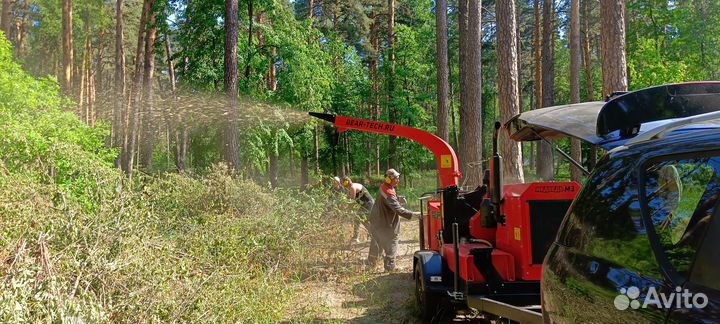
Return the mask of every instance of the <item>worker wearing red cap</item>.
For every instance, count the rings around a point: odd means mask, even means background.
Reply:
[[[384,267],[386,271],[391,271],[395,269],[395,260],[398,246],[400,225],[399,222],[399,215],[409,220],[414,216],[419,216],[419,212],[414,212],[402,207],[395,190],[400,181],[400,173],[393,169],[388,169],[385,174],[385,183],[382,184],[378,193],[369,217],[371,236],[370,251],[366,262],[369,267],[374,267],[382,252],[385,254],[384,261]]]

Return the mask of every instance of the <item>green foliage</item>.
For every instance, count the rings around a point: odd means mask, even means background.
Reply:
[[[212,166],[204,177],[171,173],[135,179],[132,189],[119,171],[113,167],[114,152],[103,148],[108,126],[88,127],[65,108],[74,104],[59,95],[59,88],[54,80],[32,78],[10,59],[10,46],[0,35],[0,164],[0,259],[8,261],[0,264],[0,322],[279,322],[290,313],[297,292],[290,284],[295,278],[308,277],[309,265],[321,261],[316,249],[325,241],[338,242],[341,232],[337,230],[338,214],[325,206],[329,194],[321,189],[305,192],[283,189],[271,194],[250,181],[233,178],[225,166]],[[266,132],[257,135],[274,143],[276,149],[289,142],[287,134],[265,126]],[[313,247],[306,244],[308,240],[319,243]]]
[[[637,44],[637,48],[630,57],[628,62],[633,88],[640,89],[661,84],[676,83],[691,80],[687,66],[684,62],[667,60],[658,49],[658,41],[654,39],[640,39]]]
[[[59,95],[59,88],[56,82],[50,78],[37,79],[22,70],[20,66],[11,60],[11,47],[3,35],[0,41],[0,122],[3,126],[0,130],[0,164],[11,172],[29,170],[28,176],[45,183],[54,183],[64,190],[69,199],[79,202],[87,211],[94,211],[98,202],[112,192],[112,187],[97,184],[97,179],[119,174],[111,168],[115,153],[104,146],[104,137],[109,134],[107,125],[90,128],[77,119],[74,114],[66,109],[75,105]]]
[[[307,276],[307,265],[319,262],[316,250],[305,242],[338,241],[331,229],[337,227],[337,218],[326,213],[324,204],[327,194],[321,190],[306,193],[284,190],[276,195],[266,193],[254,183],[231,178],[225,168],[215,167],[207,176],[200,178],[172,174],[144,180],[144,187],[137,191],[124,191],[105,200],[96,215],[87,214],[75,204],[63,205],[51,198],[63,194],[63,190],[52,184],[43,184],[29,178],[26,173],[9,173],[0,169],[0,211],[4,216],[0,223],[0,256],[13,262],[0,265],[0,322],[64,322],[71,321],[98,322],[196,322],[210,320],[214,322],[277,322],[286,317],[297,293],[289,284],[294,278]],[[111,185],[113,179],[100,179]]]

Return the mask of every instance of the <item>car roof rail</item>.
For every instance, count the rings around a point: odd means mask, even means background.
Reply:
[[[713,120],[720,119],[720,111],[711,112],[689,117],[681,118],[654,128],[647,131],[627,141],[624,146],[627,146],[663,137],[666,134],[672,131],[683,127],[692,124],[710,121]]]

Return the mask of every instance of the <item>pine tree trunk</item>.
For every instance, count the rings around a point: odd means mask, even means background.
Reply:
[[[590,1],[583,1],[581,2],[583,18],[583,61],[585,73],[587,92],[587,101],[595,101],[592,63],[592,42],[593,36],[591,33],[590,24],[591,12]],[[592,144],[589,152],[587,164],[590,170],[594,169],[598,156],[597,147]]]
[[[554,21],[555,15],[553,1],[543,1],[543,26],[542,57],[542,107],[554,106],[554,85],[555,81],[554,60],[554,55],[555,35],[556,33]],[[554,167],[553,154],[551,145],[543,141],[538,143],[537,166],[537,175],[544,181],[551,181],[554,177]]]
[[[269,60],[268,64],[269,64],[267,83],[269,91],[273,92],[277,92],[277,75],[276,68],[277,48],[273,47],[271,50],[272,56]]]
[[[582,60],[582,55],[580,37],[580,7],[579,0],[571,0],[571,10],[570,33],[569,37],[570,43],[570,85],[571,103],[580,103],[580,75]],[[582,164],[581,147],[581,143],[579,139],[571,138],[571,158]],[[580,182],[583,176],[582,171],[573,165],[570,165],[571,180]]]
[[[516,41],[517,55],[516,66],[518,73],[518,77],[517,81],[518,91],[519,111],[523,112],[524,108],[523,97],[523,80],[522,57],[523,45],[521,35],[521,19],[520,15],[521,9],[516,6],[516,10],[515,12],[516,18],[515,22],[516,26]],[[522,153],[522,144],[521,148],[520,152]],[[521,167],[522,165],[522,158],[521,160]]]
[[[126,123],[128,126],[124,142],[125,151],[124,164],[124,171],[128,174],[128,178],[132,180],[136,155],[137,137],[139,125],[139,104],[141,97],[142,67],[145,47],[146,25],[147,18],[149,17],[152,6],[153,0],[144,0],[143,7],[138,30],[138,38],[135,56],[133,82],[126,108]]]
[[[90,126],[95,127],[97,115],[95,107],[96,91],[96,79],[97,75],[95,72],[102,69],[101,61],[101,56],[102,49],[100,48],[96,49],[93,45],[92,41],[90,41],[89,51],[88,76],[88,104],[90,119]],[[97,63],[97,67],[93,68],[93,61],[92,57],[96,51],[98,56],[97,56],[95,61]]]
[[[438,136],[449,143],[449,138],[448,115],[449,105],[448,98],[449,86],[448,43],[447,14],[447,0],[436,0],[436,40],[437,62],[437,128]]]
[[[373,100],[374,112],[372,116],[374,120],[380,120],[381,115],[380,96],[379,58],[380,54],[378,23],[378,15],[372,12],[371,17],[370,34],[372,53],[370,72],[372,83],[372,91],[371,100]],[[376,175],[381,175],[380,167],[381,163],[380,146],[376,141],[375,148],[375,163]]]
[[[319,149],[319,138],[320,126],[316,126],[314,129],[314,153],[315,171],[316,175],[320,175],[320,170]]]
[[[453,146],[457,151],[459,147],[459,134],[458,127],[456,119],[456,112],[455,105],[453,104],[455,96],[455,88],[454,83],[450,83],[450,98],[454,98],[449,103],[449,112],[451,121],[453,142]]]
[[[2,0],[2,5],[0,17],[0,30],[5,33],[5,38],[10,39],[12,24],[12,18],[11,14],[12,8],[12,0]]]
[[[308,5],[308,18],[311,19],[314,17],[314,0],[309,0]]]
[[[296,174],[295,173],[296,166],[294,146],[290,146],[289,151],[289,171],[290,177],[293,181],[294,182]]]
[[[124,122],[125,92],[125,55],[123,46],[124,42],[124,21],[122,12],[123,6],[123,0],[117,0],[116,5],[116,27],[115,50],[114,85],[114,92],[115,96],[113,99],[114,104],[113,111],[112,136],[112,147],[122,147],[122,144],[126,126]],[[120,167],[122,152],[115,162],[115,167]]]
[[[278,163],[279,157],[277,153],[278,152],[270,152],[269,154],[269,158],[268,175],[269,181],[273,189],[278,187]]]
[[[625,29],[625,5],[624,0],[604,0],[600,2],[602,25],[601,29],[602,63],[603,89],[603,99],[616,91],[627,91],[628,87],[627,75],[626,52]]]
[[[29,4],[29,0],[24,0],[22,8],[22,16],[21,20],[19,24],[17,42],[17,57],[21,59],[25,57],[26,43],[28,33],[30,11]]]
[[[397,122],[397,109],[394,102],[395,82],[395,53],[394,49],[395,35],[395,0],[388,0],[388,30],[387,39],[388,43],[387,50],[388,66],[389,64],[387,79],[387,102],[388,116],[391,123]],[[388,162],[390,167],[394,168],[398,167],[397,154],[397,136],[389,136]]]
[[[515,0],[501,0],[496,2],[497,34],[498,88],[499,92],[500,120],[503,122],[508,120],[520,112],[518,77],[518,54],[516,30]],[[507,136],[507,132],[501,132],[501,144],[500,148],[503,159],[503,170],[505,182],[511,184],[524,182],[521,151],[520,143],[512,140]]]
[[[158,29],[154,28],[157,14],[151,11],[148,22],[149,26],[145,39],[145,51],[144,62],[143,85],[142,104],[144,108],[142,116],[143,133],[140,153],[142,159],[141,163],[148,173],[152,172],[153,168],[153,154],[156,130],[155,129],[154,95],[153,86],[155,59],[154,48]],[[151,2],[151,9],[153,5]]]
[[[238,68],[237,57],[238,29],[238,0],[226,0],[225,25],[224,74],[224,85],[226,94],[228,97],[228,118],[226,123],[224,135],[224,159],[230,169],[234,170],[239,167],[240,163],[239,158],[239,143],[238,106]]]
[[[73,88],[74,54],[73,35],[72,30],[73,26],[72,19],[73,14],[72,11],[72,0],[62,0],[62,30],[63,52],[63,65],[64,67],[63,84],[66,93],[71,93]]]
[[[541,10],[539,0],[533,0],[534,16],[534,65],[535,83],[534,87],[535,91],[534,98],[535,96],[535,106],[530,109],[537,109],[542,108],[542,68],[541,21]],[[536,152],[537,146],[534,142],[530,142],[530,168],[537,172],[537,156]]]
[[[303,153],[301,163],[301,177],[300,186],[303,190],[307,188],[309,183],[309,159],[307,155]]]
[[[251,71],[251,62],[253,47],[253,29],[254,25],[253,18],[254,13],[253,0],[247,0],[248,10],[248,35],[247,39],[248,45],[248,50],[246,62],[244,75],[246,86],[249,86],[249,82]]]
[[[460,95],[461,99],[460,116],[460,153],[461,171],[466,179],[464,180],[467,187],[473,188],[481,184],[482,176],[482,167],[468,167],[468,163],[482,163],[482,116],[481,112],[482,102],[481,96],[482,90],[481,84],[482,80],[481,67],[481,5],[480,0],[460,0],[459,8],[460,30]]]
[[[583,17],[581,17],[583,29],[582,45],[583,49],[583,60],[587,91],[587,101],[595,101],[594,91],[592,64],[592,58],[591,45],[592,37],[590,29],[590,6],[589,1],[583,1],[581,2]]]
[[[185,172],[188,141],[188,131],[187,126],[184,121],[184,117],[177,109],[176,78],[174,62],[172,58],[173,54],[171,44],[170,33],[165,33],[165,51],[168,68],[168,73],[171,89],[171,102],[170,102],[175,118],[174,126],[175,140],[175,165],[179,173]]]
[[[89,48],[89,36],[85,36],[85,40],[82,53],[80,71],[80,82],[79,86],[78,107],[81,117],[84,122],[89,125],[89,115],[87,111],[86,98],[85,99],[86,93],[87,59]],[[90,30],[86,28],[86,35],[88,30]]]

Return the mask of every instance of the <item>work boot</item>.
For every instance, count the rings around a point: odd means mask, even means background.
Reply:
[[[385,259],[384,257],[384,267],[385,271],[390,272],[394,271],[396,268],[395,259],[386,257]]]

